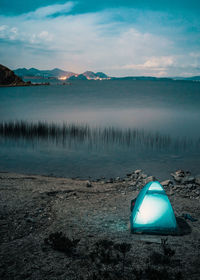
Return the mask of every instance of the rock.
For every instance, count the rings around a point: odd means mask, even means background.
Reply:
[[[115,180],[116,181],[120,181],[120,177],[116,177]]]
[[[35,222],[33,218],[29,217],[28,218],[27,216],[26,221],[30,223],[34,223]]]
[[[111,178],[107,180],[106,183],[113,183],[114,182],[113,178]]]
[[[174,185],[173,188],[173,190],[185,190],[185,185]]]
[[[137,179],[138,177],[138,175],[133,173],[131,176],[131,179]]]
[[[143,179],[144,179],[148,177],[148,175],[143,173],[141,175],[142,180]]]
[[[165,180],[161,182],[161,185],[164,186],[168,186],[173,183],[172,182],[171,180],[170,180]]]
[[[195,177],[191,176],[187,176],[189,177],[184,177],[182,181],[183,184],[190,184],[195,182]]]
[[[90,188],[91,186],[92,188],[92,185],[90,181],[87,181],[86,183],[86,187]]]
[[[15,73],[8,68],[0,64],[0,85],[6,86],[7,85],[12,86],[16,86],[21,85],[19,86],[28,85],[28,84],[21,79],[21,78],[14,74]]]
[[[132,182],[128,185],[132,186],[136,186],[137,182],[135,181]]]
[[[142,170],[138,169],[133,172],[136,174],[138,174],[142,172]]]
[[[146,184],[152,181],[155,181],[157,179],[153,176],[151,176],[147,177],[145,180],[144,178],[144,183]]]
[[[200,185],[200,175],[197,175],[195,178],[195,182],[196,184]]]
[[[195,185],[191,184],[188,184],[187,187],[191,190],[195,188]]]
[[[182,170],[177,170],[175,173],[176,176],[180,177],[184,177],[185,176],[185,172]]]
[[[182,181],[182,177],[180,177],[174,174],[171,174],[176,182],[181,183]]]

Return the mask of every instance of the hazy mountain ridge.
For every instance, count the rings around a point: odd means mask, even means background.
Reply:
[[[55,68],[51,70],[41,70],[34,68],[27,69],[25,68],[19,68],[15,70],[13,70],[15,74],[21,77],[26,77],[24,76],[31,77],[40,77],[44,78],[57,77],[55,78],[64,77],[62,76],[69,78],[70,76],[77,75],[74,73],[69,71],[65,71],[61,69],[57,68]]]
[[[93,73],[95,72],[89,71],[85,71],[84,73],[80,74],[75,73],[68,71],[63,70],[58,68],[55,68],[51,70],[39,70],[35,68],[25,69],[27,68],[19,68],[15,70],[14,69],[14,73],[19,76],[22,77],[35,77],[50,78],[54,77],[58,79],[63,79],[63,80],[67,79],[72,80],[92,80],[105,79],[109,79],[109,78],[105,73],[101,72]]]
[[[200,81],[200,76],[186,77],[165,77],[143,76],[135,76],[115,77],[111,77],[102,72],[98,72],[86,71],[85,72],[80,74],[69,71],[67,71],[57,68],[55,68],[51,70],[41,70],[34,68],[27,69],[25,68],[19,68],[13,71],[16,75],[23,78],[24,77],[28,78],[30,77],[53,78],[53,77],[58,79],[65,80],[71,80],[69,81],[78,80],[111,80],[109,79],[116,80],[150,80],[154,81],[159,80],[179,80],[196,81]]]

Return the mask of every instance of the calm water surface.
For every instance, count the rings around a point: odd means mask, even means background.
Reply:
[[[109,177],[121,176],[137,168],[141,168],[147,173],[154,175],[163,180],[172,171],[178,168],[189,169],[196,174],[200,172],[200,83],[196,82],[168,81],[78,81],[66,86],[59,85],[32,87],[0,88],[0,123],[8,121],[19,121],[23,120],[29,123],[46,122],[47,125],[53,123],[59,127],[64,123],[73,124],[78,128],[75,134],[70,134],[66,137],[58,137],[35,135],[30,137],[22,136],[10,137],[5,135],[0,137],[0,170],[29,173],[52,174],[60,176],[80,177],[85,178],[90,176],[98,178],[102,176]],[[84,137],[80,137],[81,130],[86,124],[90,131],[86,133]],[[111,126],[112,130],[108,131]]]

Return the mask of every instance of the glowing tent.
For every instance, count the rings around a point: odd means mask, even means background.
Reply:
[[[170,202],[162,186],[159,182],[156,181],[146,184],[140,192],[136,200],[130,217],[131,231],[134,233],[147,233],[168,234],[172,234],[176,233],[177,229],[177,225],[175,216]]]

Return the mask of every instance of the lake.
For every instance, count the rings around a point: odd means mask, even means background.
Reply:
[[[90,176],[94,178],[123,176],[135,169],[142,169],[147,173],[155,176],[159,179],[169,178],[169,173],[177,169],[191,170],[194,174],[200,173],[200,83],[184,81],[141,81],[111,80],[109,81],[75,81],[70,85],[58,85],[27,87],[0,88],[0,123],[2,127],[0,135],[0,170],[36,174],[42,174],[59,176],[87,178]]]

